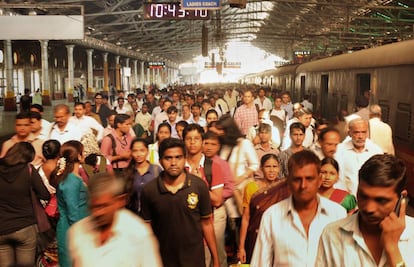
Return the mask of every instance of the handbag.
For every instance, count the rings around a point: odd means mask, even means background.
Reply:
[[[32,188],[31,183],[29,183],[30,185],[30,191],[33,210],[35,219],[36,219],[38,231],[39,233],[45,232],[51,229],[51,226],[47,216],[44,209]],[[29,163],[28,167],[29,171],[29,182],[31,182],[32,178],[32,167]]]

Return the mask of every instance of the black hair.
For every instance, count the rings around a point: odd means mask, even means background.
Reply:
[[[216,140],[220,142],[220,138],[218,134],[212,131],[207,131],[204,135],[204,140]]]
[[[6,152],[6,153],[4,157],[0,159],[1,165],[10,166],[14,166],[20,164],[27,164],[33,161],[33,160],[35,156],[35,151],[33,145],[28,142],[19,142],[15,144]]]
[[[305,127],[302,123],[298,122],[294,122],[296,123],[292,123],[289,128],[290,132],[290,135],[293,131],[293,129],[298,129],[302,131],[304,133],[306,132],[306,128]]]
[[[330,132],[334,132],[338,134],[339,137],[340,135],[339,131],[335,128],[331,127],[327,127],[327,128],[322,129],[319,134],[318,139],[319,140],[324,140],[325,135]]]
[[[59,155],[61,146],[59,142],[59,141],[52,139],[45,141],[42,146],[42,153],[46,160],[47,159],[56,159]]]
[[[200,109],[201,109],[201,105],[199,103],[195,103],[191,106],[191,110],[193,107],[196,107]],[[208,103],[209,103],[209,102],[208,101]]]
[[[276,154],[271,153],[267,153],[269,154],[265,154],[261,159],[260,162],[260,166],[263,167],[263,166],[269,159],[273,159],[277,160],[278,163],[280,163],[280,159],[279,158]]]
[[[184,129],[182,135],[184,140],[189,131],[197,131],[201,136],[204,141],[204,131],[203,127],[198,124],[194,123],[191,124],[187,125]]]
[[[114,123],[114,129],[117,129],[118,128],[118,124],[121,123],[121,124],[128,120],[129,118],[130,120],[130,116],[126,114],[118,114],[115,116]]]
[[[179,126],[183,127],[184,128],[190,124],[186,121],[182,120],[178,122],[177,122],[175,126],[177,128]]]
[[[21,112],[17,114],[16,115],[15,119],[17,120],[22,119],[30,119],[31,117],[30,118],[30,113],[25,111],[23,112]]]
[[[225,134],[224,136],[221,136],[221,140],[222,144],[227,145],[229,145],[233,147],[237,144],[238,140],[237,139],[241,137],[243,137],[243,135],[233,118],[228,114],[226,114],[221,117],[217,122],[215,126],[216,128],[224,130]]]
[[[183,155],[186,156],[186,151],[184,142],[182,140],[175,138],[165,138],[159,145],[159,157],[160,159],[163,158],[165,151],[169,149],[179,147],[183,151]]]
[[[31,111],[29,114],[30,114],[30,119],[35,119],[39,121],[42,119],[41,114],[38,112]]]
[[[289,158],[288,163],[288,170],[289,176],[293,175],[294,171],[294,168],[301,168],[305,166],[310,164],[314,164],[317,168],[318,175],[320,172],[320,159],[311,151],[307,150],[303,150],[295,153]]]
[[[172,105],[173,106],[168,107],[167,112],[166,110],[167,114],[170,114],[174,112],[177,113],[178,111],[177,107]]]
[[[29,107],[32,109],[32,108],[36,109],[40,112],[43,112],[44,110],[43,106],[39,104],[33,104]]]
[[[325,158],[321,161],[321,167],[327,164],[329,164],[333,166],[339,174],[339,165],[337,161],[333,158],[329,157],[327,157]]]
[[[85,110],[85,104],[82,102],[75,102],[74,107],[78,106],[82,106]]]
[[[395,186],[395,192],[399,194],[405,189],[407,177],[406,176],[406,167],[403,161],[390,154],[378,154],[380,155],[375,155],[370,158],[364,163],[360,169],[358,174],[359,182],[363,181],[369,185],[379,187],[384,187]]]
[[[162,122],[162,123],[158,125],[157,132],[158,135],[159,130],[163,127],[169,128],[167,129],[171,132],[170,133],[172,132],[171,125],[167,122]]]
[[[215,109],[211,109],[207,111],[205,117],[207,118],[209,114],[213,113],[216,114],[217,118],[218,116],[218,114],[216,110]]]

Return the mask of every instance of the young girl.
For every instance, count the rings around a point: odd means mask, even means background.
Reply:
[[[79,174],[79,167],[84,158],[83,155],[83,145],[78,141],[68,141],[61,146],[61,156],[58,162],[55,177],[50,183],[56,187],[56,193],[58,204],[59,218],[56,231],[58,244],[58,249],[59,265],[62,267],[67,267],[72,266],[68,253],[66,233],[70,226],[88,215],[87,194],[87,188]]]
[[[129,164],[126,170],[126,191],[128,195],[127,208],[134,212],[134,213],[139,214],[140,210],[140,195],[142,190],[146,183],[157,177],[161,171],[161,168],[157,165],[151,164],[147,159],[149,152],[148,145],[144,139],[140,138],[133,139],[131,146],[131,151],[132,159]]]
[[[149,145],[149,152],[148,159],[151,164],[155,164],[159,165],[159,158],[158,151],[159,143],[161,143],[164,139],[172,137],[171,136],[171,126],[166,122],[162,122],[158,127],[156,137],[157,141],[153,144]]]
[[[339,177],[338,172],[339,174],[339,168],[338,164],[336,160],[332,158],[324,158],[321,163],[321,170],[320,174],[322,179],[322,184],[319,190],[320,194],[325,197],[340,204],[347,210],[348,214],[352,214],[355,210],[357,206],[356,197],[343,190],[334,188],[333,185],[338,181]]]

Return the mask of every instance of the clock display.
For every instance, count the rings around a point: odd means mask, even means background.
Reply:
[[[180,3],[144,3],[144,15],[145,19],[171,19],[169,20],[178,19],[209,19],[209,14],[208,10],[184,10],[180,8]]]

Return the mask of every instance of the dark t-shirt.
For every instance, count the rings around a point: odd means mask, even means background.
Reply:
[[[29,111],[30,109],[31,101],[31,97],[28,95],[23,95],[20,99],[21,112],[22,111]]]
[[[188,267],[201,267],[205,266],[203,235],[201,224],[201,219],[210,217],[212,212],[209,194],[206,184],[199,178],[190,174],[187,174],[184,186],[174,194],[167,190],[162,180],[161,176],[149,182],[144,188],[141,195],[141,215],[144,220],[151,223],[153,230],[159,241],[162,260],[165,267],[185,266]]]

